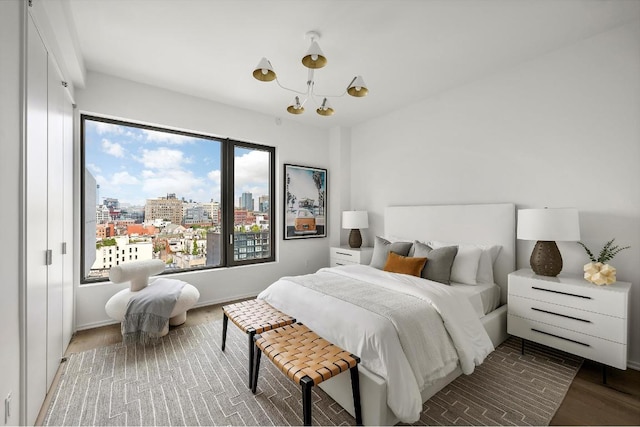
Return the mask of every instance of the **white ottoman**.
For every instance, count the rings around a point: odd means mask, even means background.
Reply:
[[[164,270],[164,263],[160,260],[150,260],[127,263],[116,267],[112,267],[110,273],[110,279],[115,283],[130,282],[130,288],[121,290],[110,298],[105,306],[105,310],[108,316],[115,320],[122,322],[125,314],[127,305],[131,297],[148,285],[153,287],[153,279],[149,282],[148,278],[150,274],[156,274]],[[200,295],[198,290],[193,286],[185,282],[175,279],[167,279],[185,284],[171,313],[169,321],[160,336],[166,335],[169,329],[169,325],[174,326],[182,324],[186,321],[186,312],[196,304]]]

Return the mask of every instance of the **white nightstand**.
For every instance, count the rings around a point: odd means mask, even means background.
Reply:
[[[363,264],[370,264],[374,248],[370,247],[352,248],[348,246],[342,246],[338,247],[330,247],[330,266],[333,267],[342,265]]]
[[[618,282],[609,286],[598,286],[584,280],[582,276],[562,273],[557,277],[538,276],[528,269],[522,269],[508,275],[508,333],[532,341],[621,369],[627,369],[627,344],[630,283]]]

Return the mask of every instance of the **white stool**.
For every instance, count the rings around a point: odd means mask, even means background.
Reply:
[[[121,290],[110,298],[105,307],[107,315],[115,320],[122,322],[125,316],[127,304],[132,296],[148,285],[153,286],[154,279],[149,280],[150,275],[159,273],[163,271],[165,267],[164,261],[158,260],[146,260],[144,261],[135,261],[111,268],[109,277],[112,282],[117,283],[130,282],[130,288]],[[169,329],[169,325],[174,326],[182,324],[186,321],[186,312],[196,304],[200,295],[198,290],[193,286],[185,282],[185,284],[171,313],[169,321],[160,335],[163,336],[167,334]],[[176,279],[172,279],[179,283],[180,281]]]

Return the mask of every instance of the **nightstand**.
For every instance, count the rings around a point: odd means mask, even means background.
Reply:
[[[530,269],[522,269],[508,275],[508,333],[532,341],[611,366],[621,369],[627,369],[627,342],[630,283],[618,282],[609,286],[598,286],[586,281],[580,275],[562,274],[556,277],[537,276]]]
[[[342,246],[338,247],[330,247],[330,266],[332,267],[344,265],[363,264],[368,265],[371,261],[374,248],[370,247],[352,248],[348,246]]]

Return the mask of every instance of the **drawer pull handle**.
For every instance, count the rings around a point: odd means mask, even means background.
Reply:
[[[586,347],[590,347],[590,345],[582,342],[570,339],[557,335],[546,332],[533,328],[530,329],[535,332],[536,332],[550,336],[581,345]]]
[[[349,256],[353,256],[352,254],[348,253],[340,252],[336,252],[336,254],[340,255]]]
[[[583,319],[563,314],[557,313],[550,311],[539,309],[534,307],[530,308],[535,311],[541,312],[566,318],[575,320],[587,323],[593,323],[589,320]]]
[[[532,285],[532,289],[548,292],[560,294],[570,296],[577,297],[585,299],[592,299],[591,297],[582,295],[575,294],[559,291],[546,289],[533,286]]]
[[[346,265],[338,262],[334,263],[337,265],[335,266],[341,266]]]

